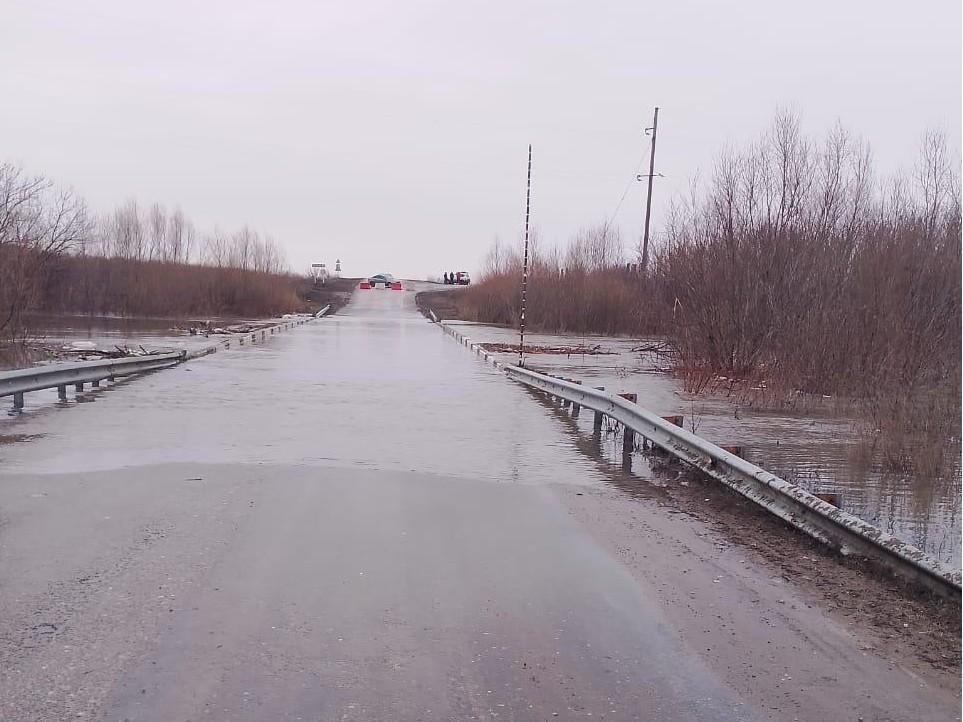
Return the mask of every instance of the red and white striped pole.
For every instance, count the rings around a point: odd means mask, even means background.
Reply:
[[[529,143],[528,152],[528,164],[526,198],[526,206],[524,240],[524,255],[521,300],[520,329],[519,362],[520,367],[524,365],[524,340],[526,311],[529,252],[529,230],[532,155],[532,147]]]

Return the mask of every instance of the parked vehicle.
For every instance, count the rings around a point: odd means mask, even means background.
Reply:
[[[392,275],[388,273],[380,273],[370,277],[368,281],[372,288],[376,288],[378,284],[382,284],[386,289],[390,288],[392,283],[394,283],[394,279]]]
[[[468,273],[469,272],[461,271],[455,274],[455,278],[454,283],[457,285],[470,285],[470,277]]]

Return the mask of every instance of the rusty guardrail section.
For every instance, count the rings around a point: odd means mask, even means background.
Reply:
[[[805,490],[656,415],[635,403],[614,394],[569,382],[517,366],[502,364],[480,346],[447,324],[443,324],[444,331],[515,380],[527,386],[592,410],[614,419],[680,460],[699,469],[795,527],[844,554],[855,553],[873,560],[902,577],[919,583],[942,596],[957,600],[961,599],[961,574],[912,545],[822,500]]]
[[[14,412],[24,408],[24,393],[57,387],[60,400],[66,399],[67,385],[73,385],[76,391],[82,391],[85,384],[89,383],[96,387],[103,381],[166,368],[179,364],[185,361],[214,353],[221,348],[230,348],[232,341],[242,346],[248,338],[254,344],[259,336],[263,341],[270,335],[307,323],[323,316],[329,310],[329,306],[320,310],[316,316],[300,317],[252,332],[235,334],[212,345],[190,352],[185,350],[122,358],[46,365],[0,373],[0,397],[13,396]]]

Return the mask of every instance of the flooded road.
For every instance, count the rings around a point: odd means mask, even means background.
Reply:
[[[52,473],[173,462],[230,463],[289,463],[416,471],[504,482],[539,483],[549,482],[596,483],[603,481],[592,465],[561,439],[542,411],[494,370],[465,358],[464,352],[404,303],[410,293],[368,292],[336,316],[283,335],[266,344],[235,348],[174,369],[83,396],[84,414],[75,414],[56,404],[56,390],[30,395],[26,415],[3,426],[16,434],[46,434],[49,444],[0,449],[4,469]]]
[[[414,311],[413,291],[360,291],[338,315],[245,347],[87,393],[64,405],[37,393],[20,416],[0,417],[0,514],[0,719],[214,720],[572,720],[914,719],[954,719],[959,697],[951,682],[877,654],[846,625],[825,615],[768,570],[758,570],[711,527],[667,511],[661,500],[627,502],[606,490],[618,477],[581,447],[528,392],[470,354]],[[616,524],[632,531],[632,543],[614,544]]]

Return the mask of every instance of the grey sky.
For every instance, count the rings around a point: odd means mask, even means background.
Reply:
[[[533,218],[547,241],[563,240],[582,226],[603,221],[612,213],[648,144],[641,131],[661,105],[656,216],[672,193],[684,192],[693,174],[708,171],[724,143],[740,144],[759,133],[779,106],[800,111],[807,131],[822,132],[838,119],[871,141],[881,172],[912,164],[920,133],[931,126],[945,129],[956,149],[961,131],[960,0],[915,3],[860,0],[704,2],[371,2],[107,1],[4,0],[0,21],[0,156],[74,185],[100,211],[128,197],[180,206],[201,228],[249,225],[272,233],[282,243],[293,268],[341,257],[349,275],[388,271],[407,277],[478,267],[494,235],[515,239],[523,221],[526,143],[535,144]],[[617,217],[627,243],[635,244],[641,229],[642,184],[633,184]]]

